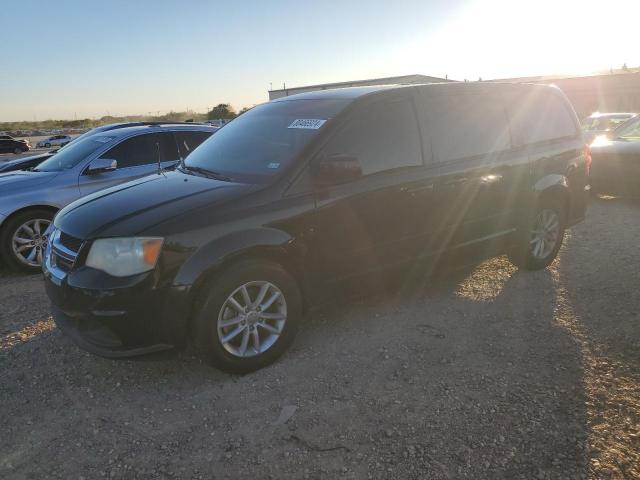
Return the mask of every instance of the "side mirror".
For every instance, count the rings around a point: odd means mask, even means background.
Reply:
[[[351,155],[341,154],[335,154],[328,156],[319,158],[314,164],[313,173],[315,183],[320,186],[328,186],[351,182],[362,176],[362,171],[360,163],[357,157]]]
[[[94,175],[107,172],[113,171],[117,169],[117,161],[110,159],[99,158],[92,161],[89,165],[85,171],[85,175]]]

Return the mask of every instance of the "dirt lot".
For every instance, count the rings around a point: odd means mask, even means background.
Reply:
[[[502,257],[468,270],[441,274],[426,286],[412,286],[384,296],[348,301],[312,312],[291,351],[274,366],[245,377],[229,376],[203,365],[188,352],[124,361],[105,360],[82,352],[52,326],[39,277],[0,277],[0,478],[399,478],[438,478],[577,479],[640,478],[640,247],[640,203],[604,198],[593,202],[587,221],[571,230],[558,262],[546,271],[521,274]]]

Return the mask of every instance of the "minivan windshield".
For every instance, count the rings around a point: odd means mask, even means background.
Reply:
[[[58,171],[68,170],[74,167],[89,155],[102,146],[111,141],[114,137],[98,135],[94,135],[78,141],[73,144],[69,144],[65,149],[59,151],[51,157],[38,165],[33,171],[53,172]]]
[[[349,100],[334,99],[318,100],[319,99],[281,101],[263,104],[252,109],[227,124],[192,152],[185,162],[186,169],[207,170],[237,181],[253,183],[263,183],[284,170],[302,150],[324,127],[326,121],[335,116],[348,104]]]

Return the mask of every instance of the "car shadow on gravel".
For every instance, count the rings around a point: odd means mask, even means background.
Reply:
[[[291,350],[273,366],[244,377],[226,375],[203,364],[188,352],[152,356],[143,361],[111,361],[83,353],[57,330],[16,345],[2,354],[0,430],[9,433],[0,440],[0,476],[111,477],[119,478],[194,477],[239,478],[260,472],[261,478],[553,478],[585,478],[588,470],[586,398],[581,350],[572,335],[557,322],[557,280],[551,270],[532,273],[517,272],[503,257],[467,269],[439,273],[427,282],[419,282],[359,299],[341,299],[311,312]]]

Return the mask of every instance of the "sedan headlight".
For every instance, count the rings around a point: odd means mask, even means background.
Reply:
[[[100,270],[117,277],[125,277],[146,272],[155,268],[163,243],[163,238],[149,237],[139,238],[112,238],[95,240],[92,245],[85,264],[90,267]]]

